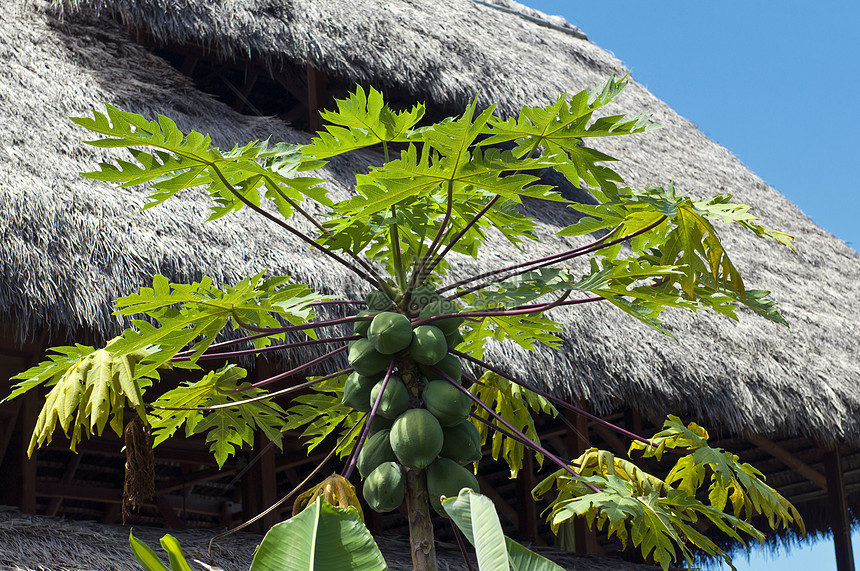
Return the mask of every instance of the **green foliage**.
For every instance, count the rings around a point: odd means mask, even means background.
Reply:
[[[233,365],[228,365],[216,371],[209,372],[200,381],[186,382],[179,387],[165,393],[151,404],[155,410],[147,416],[152,429],[155,446],[172,436],[184,425],[186,436],[207,433],[206,439],[219,467],[244,444],[253,446],[255,430],[260,429],[271,442],[282,448],[285,411],[277,404],[263,400],[238,404],[247,399],[261,396],[266,392],[241,382],[247,374],[245,370]],[[212,410],[203,411],[201,407],[217,407]]]
[[[369,571],[384,571],[388,568],[370,533],[354,508],[341,508],[330,505],[319,496],[308,508],[292,518],[271,528],[255,553],[250,571],[310,571],[324,569],[328,571],[352,571],[358,569]]]
[[[554,104],[546,108],[524,107],[517,118],[505,120],[494,117],[491,123],[490,136],[481,144],[492,145],[513,141],[517,144],[514,153],[518,156],[528,156],[537,148],[542,147],[544,156],[557,157],[559,163],[555,168],[577,187],[584,183],[589,186],[598,186],[609,180],[621,181],[620,175],[597,163],[616,160],[607,155],[583,146],[583,137],[600,137],[639,133],[654,129],[647,116],[628,118],[622,115],[608,116],[592,121],[594,112],[609,103],[622,93],[627,84],[626,76],[616,81],[613,76],[601,89],[590,94],[585,90],[573,96],[568,103],[566,93],[559,97]]]
[[[794,507],[764,481],[764,475],[748,463],[740,463],[738,456],[719,448],[712,448],[707,444],[708,432],[694,423],[684,426],[678,417],[669,414],[662,431],[651,437],[652,446],[633,441],[631,450],[643,450],[644,456],[660,459],[666,449],[683,449],[693,452],[678,459],[666,479],[667,484],[678,483],[677,488],[692,494],[701,487],[704,481],[709,480],[708,500],[718,510],[723,510],[730,500],[735,516],[745,515],[746,519],[758,514],[765,515],[771,528],[787,527],[794,522],[804,531],[803,521]]]
[[[606,301],[651,327],[668,334],[660,319],[664,309],[711,310],[734,319],[740,304],[775,322],[786,324],[766,291],[748,289],[718,237],[714,221],[737,224],[759,236],[790,245],[791,237],[762,225],[749,206],[733,203],[726,193],[698,201],[677,192],[673,186],[632,189],[607,165],[616,159],[584,145],[590,137],[624,136],[654,129],[647,116],[596,115],[624,91],[628,79],[611,77],[599,90],[561,97],[546,107],[524,107],[516,117],[502,119],[473,99],[460,116],[420,127],[424,106],[394,112],[379,91],[359,89],[321,115],[329,124],[306,146],[254,141],[222,152],[199,132],[184,133],[166,116],[153,121],[110,107],[74,122],[104,137],[89,143],[103,148],[128,148],[132,159],[106,163],[85,176],[123,186],[146,185],[152,189],[147,209],[187,189],[200,186],[212,197],[212,219],[246,207],[365,280],[403,324],[400,344],[377,344],[387,355],[374,355],[366,337],[354,342],[347,362],[369,374],[387,369],[403,378],[414,408],[422,386],[415,359],[405,351],[417,322],[430,322],[479,363],[489,341],[511,342],[531,351],[538,344],[559,348],[561,326],[546,313],[559,306]],[[246,371],[232,364],[204,374],[199,364],[202,358],[223,359],[268,349],[288,331],[305,331],[308,339],[278,348],[334,341],[323,337],[324,326],[349,325],[350,320],[319,321],[313,307],[331,299],[285,277],[267,277],[264,271],[232,286],[218,286],[208,277],[191,284],[178,284],[156,275],[151,286],[117,301],[116,315],[136,317],[131,328],[103,349],[81,346],[56,348],[47,361],[19,375],[10,399],[41,386],[50,388],[30,449],[49,441],[58,423],[76,445],[84,434],[100,433],[108,423],[120,433],[123,408],[129,406],[150,423],[158,444],[182,428],[187,435],[204,433],[220,466],[240,447],[253,446],[257,428],[279,446],[284,430],[301,430],[309,451],[340,434],[337,452],[342,458],[354,451],[364,414],[341,403],[345,375],[315,382],[313,392],[296,397],[288,411],[273,403],[262,389],[243,382]],[[692,557],[689,543],[716,557],[729,557],[696,528],[702,517],[734,539],[762,537],[746,520],[762,513],[773,527],[801,523],[795,509],[764,482],[761,473],[728,452],[707,446],[707,433],[672,417],[643,453],[659,459],[666,448],[685,452],[664,481],[606,452],[591,450],[576,461],[581,477],[562,469],[537,487],[536,495],[557,492],[548,512],[554,526],[577,516],[635,545],[662,565]],[[305,512],[272,530],[257,553],[252,569],[385,568],[355,516],[316,500]],[[556,201],[580,212],[582,219],[557,233],[562,237],[597,236],[549,256],[452,279],[449,253],[481,259],[491,234],[498,234],[516,247],[537,238],[537,222],[521,212],[522,199]],[[549,401],[494,373],[486,373],[471,392],[512,425],[516,440],[476,423],[483,443],[492,440],[492,456],[504,458],[515,477],[526,448],[539,446],[532,413],[557,413]],[[467,523],[474,508],[488,514],[485,497],[461,495],[451,506],[488,569],[556,569],[492,529],[494,515]],[[356,174],[354,196],[332,202],[322,180],[306,175],[340,154],[381,146],[380,162]],[[154,399],[148,412],[143,395],[164,368],[190,368],[196,377]],[[550,168],[593,195],[594,203],[573,202],[538,178]],[[444,295],[428,307],[409,306],[413,295]],[[307,218],[306,231],[290,224],[294,215]],[[707,504],[696,493],[708,482]],[[305,546],[292,554],[282,546]],[[473,414],[489,418],[479,406]],[[342,344],[329,357],[344,353]],[[731,502],[733,515],[722,511]]]
[[[654,278],[654,283],[631,291],[631,287],[591,290],[613,301],[620,300],[619,296],[634,297],[642,315],[653,319],[643,321],[659,328],[656,317],[663,308],[675,306],[695,310],[708,307],[735,319],[734,303],[742,303],[768,319],[786,325],[785,320],[776,312],[773,302],[764,298],[769,292],[755,291],[748,295],[741,276],[723,247],[710,219],[739,224],[759,236],[772,238],[790,247],[792,238],[786,234],[761,226],[748,205],[730,203],[731,195],[723,194],[697,201],[677,193],[673,185],[668,188],[652,187],[636,190],[606,184],[594,191],[602,203],[595,205],[576,203],[569,206],[588,216],[558,233],[563,236],[575,236],[602,230],[612,230],[617,235],[629,235],[654,226],[631,241],[630,245],[641,261],[651,264],[655,271],[652,275],[640,274],[637,279]],[[604,251],[603,265],[624,265],[634,258],[616,259],[621,252],[620,245]]]
[[[101,434],[109,419],[111,428],[121,437],[123,428],[123,411],[128,404],[141,418],[145,417],[143,393],[157,374],[142,375],[136,372],[137,365],[149,355],[143,349],[117,356],[112,342],[106,348],[101,349],[80,345],[53,348],[54,355],[49,355],[49,359],[13,377],[12,380],[22,380],[4,401],[13,399],[40,385],[51,387],[37,421],[28,449],[28,455],[44,443],[50,443],[58,422],[70,441],[70,447],[74,451],[83,434]]]
[[[350,454],[360,431],[351,429],[364,417],[362,413],[342,404],[344,385],[347,375],[343,375],[313,385],[315,393],[299,396],[293,399],[294,405],[288,409],[285,430],[303,429],[300,437],[304,439],[309,453],[341,427],[341,431],[338,436],[338,441],[342,441],[336,452],[342,458]]]
[[[707,431],[693,423],[685,427],[677,417],[669,416],[662,431],[651,440],[652,444],[632,443],[631,450],[643,450],[646,457],[661,458],[666,449],[689,452],[677,459],[665,481],[643,471],[630,461],[616,457],[612,453],[592,448],[571,463],[580,475],[576,476],[562,468],[536,486],[532,494],[538,499],[555,489],[556,495],[547,509],[549,522],[557,531],[559,524],[577,517],[584,517],[589,525],[616,535],[625,546],[629,539],[646,557],[650,556],[665,569],[682,558],[691,566],[695,556],[688,543],[710,556],[722,558],[731,566],[731,556],[703,533],[697,523],[703,518],[734,540],[743,542],[743,535],[762,542],[765,536],[748,522],[754,515],[764,515],[772,529],[796,524],[804,531],[803,521],[793,506],[765,482],[762,474],[748,464],[739,464],[737,456],[707,445]],[[706,504],[697,497],[704,482],[709,479]],[[723,511],[729,498],[733,504],[734,516]]]
[[[146,320],[133,320],[136,329],[126,330],[121,339],[116,341],[114,350],[121,354],[147,348],[155,348],[138,374],[145,375],[164,365],[178,353],[191,344],[188,361],[193,364],[208,348],[229,322],[234,329],[245,328],[279,328],[284,321],[294,325],[303,324],[315,315],[309,304],[330,298],[312,292],[307,286],[288,283],[290,278],[282,277],[263,278],[261,274],[241,280],[236,286],[227,286],[223,290],[216,287],[210,277],[191,284],[174,284],[161,275],[154,276],[152,288],[141,288],[140,293],[120,298],[116,303],[118,315],[143,314],[162,325],[158,328]],[[277,333],[254,340],[257,348],[268,346],[272,339],[283,339],[283,334]],[[308,330],[308,335],[314,335],[312,330]]]
[[[160,542],[163,549],[167,552],[170,564],[169,568],[164,565],[153,550],[143,542],[133,536],[133,532],[130,532],[129,539],[132,549],[134,555],[137,560],[146,571],[193,571],[185,558],[178,540],[174,536],[167,534],[161,538]]]
[[[502,534],[501,524],[493,503],[489,498],[465,488],[458,495],[442,500],[443,508],[470,542],[475,546],[480,571],[563,571],[561,567],[515,542]]]
[[[155,190],[147,207],[156,206],[186,188],[205,185],[214,201],[212,218],[218,218],[247,204],[261,205],[261,193],[276,203],[281,214],[287,218],[294,213],[295,204],[309,198],[325,204],[331,204],[324,189],[318,187],[320,179],[295,176],[298,172],[320,164],[304,161],[297,147],[281,144],[269,147],[267,142],[252,142],[224,153],[212,145],[210,137],[193,131],[185,134],[167,117],[159,116],[157,121],[149,121],[137,114],[124,112],[106,103],[106,114],[93,110],[93,118],[82,117],[71,118],[76,124],[106,137],[86,142],[95,146],[109,148],[129,148],[137,163],[117,159],[116,164],[101,163],[99,171],[84,173],[87,177],[124,186],[148,184]],[[134,147],[152,147],[154,152],[146,152]]]
[[[494,373],[486,372],[469,390],[483,402],[492,408],[504,419],[522,432],[535,443],[541,443],[535,427],[531,411],[557,416],[557,411],[548,400]],[[496,430],[491,437],[489,427],[484,422],[472,421],[480,432],[482,447],[487,441],[492,441],[492,457],[497,460],[501,457],[506,461],[511,471],[511,477],[515,478],[523,465],[524,445]],[[490,420],[493,424],[499,422],[494,419],[489,419],[489,412],[479,408],[471,414]],[[543,455],[536,452],[535,457],[539,466],[542,466]]]
[[[410,140],[413,128],[423,116],[425,110],[423,104],[415,105],[410,111],[395,112],[384,102],[382,93],[372,88],[366,93],[361,86],[357,86],[355,91],[344,100],[336,100],[337,112],[323,111],[320,117],[329,123],[308,146],[303,147],[301,151],[304,155],[318,159],[323,159],[382,143],[405,142]]]

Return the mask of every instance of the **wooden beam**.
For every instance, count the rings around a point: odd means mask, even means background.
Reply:
[[[184,75],[190,77],[193,73],[196,66],[199,61],[199,57],[196,55],[187,54],[185,57],[179,71]]]
[[[81,454],[73,454],[61,479],[60,482],[65,485],[71,484],[72,481],[81,461]],[[62,502],[62,498],[56,497],[57,498],[52,498],[46,511],[45,515],[53,517],[57,515]]]
[[[73,484],[66,485],[55,482],[39,482],[36,494],[37,496],[50,498],[61,497],[65,499],[87,501],[108,504],[122,504],[122,490],[96,486],[85,486]],[[221,517],[226,499],[209,499],[198,497],[185,498],[181,496],[162,494],[160,497],[165,504],[170,506],[175,510],[217,517]],[[158,507],[155,501],[144,502],[144,506]]]
[[[294,97],[303,107],[308,108],[309,104],[308,99],[308,91],[307,86],[296,80],[296,78],[284,73],[273,71],[272,74],[273,79],[286,89],[288,93]]]
[[[233,109],[241,113],[244,109],[258,77],[258,73],[253,69],[246,69],[246,75],[245,80],[237,95],[236,99],[233,104]]]
[[[179,517],[174,509],[170,504],[165,495],[159,495],[154,498],[159,511],[164,518],[164,527],[171,529],[180,529],[185,527],[184,521]]]
[[[799,459],[790,452],[772,441],[762,436],[753,434],[749,434],[745,436],[746,440],[767,452],[790,468],[791,468],[822,489],[827,491],[827,478],[822,474]]]
[[[843,474],[842,460],[838,447],[825,452],[824,457],[827,486],[827,514],[833,537],[836,555],[837,571],[855,571],[851,535],[851,519],[848,511]]]
[[[236,473],[235,467],[229,467],[222,470],[215,468],[191,472],[186,476],[164,480],[157,484],[155,488],[155,494],[163,494],[170,493],[185,489],[191,486],[217,480]]]
[[[643,431],[642,415],[637,409],[631,408],[627,408],[624,413],[624,422],[627,429],[633,433],[640,436],[644,436]]]
[[[115,524],[118,520],[121,514],[121,504],[117,503],[111,503],[106,506],[103,512],[101,523],[108,525]]]

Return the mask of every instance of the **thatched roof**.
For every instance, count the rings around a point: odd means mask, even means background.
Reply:
[[[204,225],[206,199],[189,192],[172,205],[134,214],[144,201],[139,190],[119,190],[78,177],[103,154],[78,144],[84,134],[65,120],[105,101],[150,115],[160,112],[176,118],[182,127],[212,133],[220,145],[270,136],[275,140],[302,141],[307,137],[274,119],[242,117],[193,88],[186,78],[136,44],[111,19],[170,44],[194,43],[221,54],[265,59],[273,69],[283,62],[311,63],[338,77],[405,91],[438,107],[454,107],[480,91],[485,102],[497,101],[504,113],[528,103],[547,103],[564,90],[571,92],[601,84],[613,70],[624,72],[623,64],[557,20],[539,26],[533,11],[520,16],[517,3],[495,0],[496,7],[472,0],[311,2],[259,0],[216,4],[181,0],[167,6],[150,0],[110,2],[68,0],[59,4],[67,20],[60,24],[40,5],[11,3],[0,27],[4,58],[0,68],[0,102],[12,125],[0,134],[0,213],[4,238],[0,247],[0,310],[22,330],[47,324],[111,335],[117,329],[108,311],[110,301],[144,284],[154,271],[184,282],[206,273],[223,282],[267,268],[319,286],[355,291],[357,284],[307,250],[245,215]],[[736,263],[752,287],[772,290],[792,328],[782,328],[747,314],[737,323],[708,316],[675,315],[669,320],[681,343],[652,332],[610,307],[580,307],[560,313],[569,335],[563,351],[525,354],[510,346],[495,351],[494,358],[562,395],[582,396],[599,412],[634,404],[645,412],[687,414],[731,432],[809,436],[819,441],[860,444],[860,324],[860,256],[812,222],[792,204],[635,81],[614,108],[629,113],[651,112],[665,130],[620,141],[601,141],[599,148],[625,160],[620,169],[632,184],[669,183],[699,194],[728,192],[756,207],[766,224],[796,235],[798,254],[732,230],[724,232]],[[556,249],[560,241],[551,234],[570,220],[554,205],[528,203],[526,209],[540,220],[542,242],[525,246],[528,254]],[[324,171],[336,192],[348,193],[350,164],[345,160]],[[501,244],[492,250],[500,261],[525,256]]]
[[[129,545],[129,527],[27,515],[0,507],[0,568],[21,571],[63,571],[70,570],[139,571],[141,567],[134,558]],[[261,536],[244,533],[235,534],[215,540],[211,559],[206,548],[215,531],[187,530],[174,531],[144,527],[133,527],[133,534],[163,556],[158,540],[167,532],[179,540],[186,558],[195,570],[246,571],[250,565],[256,547],[262,540]],[[560,553],[543,548],[538,551],[570,571],[603,571],[610,569],[621,571],[653,571],[656,567],[631,563],[615,558]],[[377,542],[391,571],[412,571],[408,537],[384,536],[377,538]],[[467,571],[459,549],[454,545],[438,545],[439,571]],[[473,556],[470,564],[476,569],[476,562]],[[212,568],[201,566],[195,559]]]

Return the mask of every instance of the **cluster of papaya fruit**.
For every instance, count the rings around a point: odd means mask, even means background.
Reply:
[[[356,410],[368,412],[379,401],[369,430],[370,435],[357,456],[357,468],[364,479],[363,494],[369,506],[378,513],[397,509],[405,499],[406,469],[425,471],[430,501],[436,511],[444,516],[440,501],[441,496],[456,496],[464,486],[479,492],[477,479],[464,465],[481,459],[480,434],[470,421],[471,399],[447,379],[462,383],[462,363],[447,351],[463,341],[458,330],[464,319],[455,315],[433,320],[433,317],[457,313],[457,307],[428,288],[417,288],[412,297],[411,311],[418,321],[431,321],[417,326],[382,292],[372,292],[367,296],[368,308],[358,314],[372,319],[355,322],[354,331],[362,337],[351,342],[348,354],[349,364],[354,370],[345,381],[343,403]],[[389,367],[393,371],[385,380]]]

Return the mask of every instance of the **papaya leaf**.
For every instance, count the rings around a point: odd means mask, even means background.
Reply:
[[[361,86],[357,86],[355,92],[350,94],[346,99],[335,101],[337,111],[321,111],[321,118],[331,124],[324,126],[324,131],[318,132],[311,144],[300,148],[303,155],[317,159],[323,159],[386,142],[404,142],[409,140],[412,129],[424,115],[425,108],[423,104],[417,104],[407,111],[395,112],[384,101],[382,93],[372,88],[367,93]]]
[[[116,303],[118,315],[146,314],[161,325],[157,326],[145,320],[133,320],[136,330],[126,330],[113,349],[120,354],[148,347],[154,348],[138,373],[143,375],[163,366],[180,351],[193,344],[189,362],[194,363],[207,349],[226,325],[232,321],[235,330],[245,324],[260,328],[275,328],[283,326],[283,321],[294,325],[305,323],[316,315],[310,304],[330,298],[313,293],[307,286],[288,283],[290,278],[282,277],[263,278],[261,274],[241,280],[237,285],[218,289],[209,276],[191,284],[177,284],[160,275],[153,277],[153,288],[141,288],[139,293],[120,298]],[[254,340],[257,348],[268,346],[272,339],[284,338],[282,333]],[[314,332],[308,329],[307,334],[313,338]]]
[[[346,374],[314,385],[315,393],[299,396],[293,399],[294,405],[287,410],[285,430],[296,430],[304,427],[301,436],[306,442],[306,446],[309,452],[325,441],[341,427],[339,437],[342,441],[337,451],[338,457],[343,458],[349,455],[361,431],[355,430],[347,437],[347,433],[363,418],[363,413],[355,411],[350,407],[342,404],[343,390]]]
[[[695,524],[702,515],[735,540],[744,542],[741,532],[760,543],[765,537],[747,522],[701,502],[693,494],[661,484],[656,486],[654,477],[632,477],[633,471],[614,470],[616,458],[606,462],[590,476],[575,477],[564,471],[557,472],[536,487],[532,494],[538,498],[555,488],[557,495],[547,509],[550,524],[556,533],[561,524],[577,517],[584,518],[589,526],[616,535],[624,547],[628,541],[641,550],[643,557],[651,556],[664,570],[681,558],[690,566],[694,561],[694,553],[688,545],[692,545],[713,557],[722,558],[732,569],[731,556],[713,541],[697,530]],[[600,461],[598,452],[590,451],[587,462]],[[594,492],[586,483],[595,487],[600,491]]]
[[[50,443],[55,429],[58,423],[70,441],[70,447],[73,452],[83,433],[100,435],[107,424],[121,437],[123,428],[123,412],[126,406],[133,408],[142,419],[146,418],[142,394],[153,380],[158,378],[157,372],[142,374],[138,371],[139,363],[149,358],[148,351],[141,349],[130,353],[118,354],[115,350],[115,340],[102,349],[79,345],[52,348],[47,360],[13,377],[12,380],[22,380],[5,400],[10,400],[41,385],[52,387],[38,416],[28,449],[28,455],[44,443]]]
[[[765,482],[764,475],[749,464],[740,462],[738,456],[719,448],[713,448],[708,445],[708,432],[693,422],[685,426],[677,416],[669,415],[661,431],[654,435],[650,445],[634,441],[629,450],[642,450],[645,457],[654,457],[660,460],[665,449],[684,450],[690,452],[677,460],[666,479],[667,484],[679,483],[677,488],[693,495],[707,480],[709,484],[708,497],[713,507],[721,511],[730,500],[736,517],[743,516],[748,520],[759,513],[766,517],[771,528],[787,527],[794,522],[805,533],[804,523],[796,509],[782,496]]]
[[[231,364],[207,374],[199,381],[187,382],[177,388],[167,392],[152,403],[154,410],[148,417],[153,433],[155,446],[172,436],[184,425],[185,436],[207,433],[206,440],[219,466],[223,466],[227,459],[245,444],[253,447],[255,430],[260,429],[272,443],[281,448],[286,424],[283,419],[286,413],[278,404],[264,400],[207,411],[193,409],[197,407],[207,407],[232,403],[266,394],[262,389],[250,388],[241,392],[234,392],[251,385],[239,382],[247,375],[245,370]]]
[[[514,153],[520,156],[527,156],[535,149],[543,147],[545,156],[560,156],[566,158],[554,167],[577,187],[582,183],[596,187],[607,181],[621,181],[620,177],[612,170],[597,164],[616,160],[598,151],[582,146],[582,138],[587,137],[597,137],[641,133],[657,127],[649,123],[649,116],[626,117],[622,115],[602,117],[592,121],[594,112],[610,102],[622,92],[627,84],[626,76],[621,79],[610,78],[600,91],[589,94],[586,90],[578,93],[568,103],[566,94],[559,97],[554,104],[544,108],[524,107],[516,118],[505,120],[494,118],[491,124],[490,136],[480,144],[485,145],[496,145],[512,141],[516,142]]]
[[[297,148],[279,144],[270,148],[267,142],[252,142],[225,153],[211,145],[210,137],[194,131],[184,134],[171,119],[160,115],[157,120],[149,121],[138,114],[122,111],[106,103],[106,113],[93,110],[93,117],[73,117],[72,122],[106,137],[86,142],[99,148],[139,147],[130,151],[137,163],[120,160],[115,164],[101,162],[99,171],[83,173],[87,177],[124,186],[148,184],[154,189],[146,208],[160,204],[183,189],[205,184],[216,202],[213,219],[244,206],[233,193],[237,189],[254,204],[260,205],[260,190],[266,188],[282,197],[286,196],[299,203],[308,197],[327,206],[331,204],[324,189],[317,186],[321,179],[295,176],[298,172],[319,165],[304,158]],[[292,207],[285,209],[287,202],[275,200],[283,214],[292,214]],[[143,151],[141,147],[155,149],[151,152]]]
[[[521,174],[501,175],[505,172],[536,169],[556,165],[557,161],[550,159],[516,159],[510,152],[491,149],[485,152],[471,146],[484,129],[494,109],[494,105],[475,116],[476,101],[472,100],[460,118],[439,123],[421,131],[422,146],[412,143],[402,152],[399,159],[391,160],[381,167],[373,168],[369,174],[356,176],[356,196],[337,205],[335,209],[339,215],[356,217],[361,221],[376,213],[420,196],[430,195],[440,188],[450,185],[457,198],[465,190],[473,194],[475,188],[519,203],[521,196],[564,201],[550,186],[533,184],[537,177]]]
[[[480,316],[468,318],[461,331],[464,341],[459,350],[470,353],[475,357],[479,359],[483,358],[486,342],[491,339],[511,341],[528,350],[533,350],[535,343],[540,343],[549,347],[556,348],[560,346],[561,341],[556,334],[562,331],[558,323],[543,315],[535,313],[533,314]],[[468,303],[475,298],[467,298]]]
[[[535,427],[531,411],[557,416],[557,411],[548,400],[492,372],[487,372],[469,389],[475,396],[498,413],[501,417],[519,430],[536,443],[540,444],[540,439]],[[524,445],[495,430],[490,436],[490,428],[483,422],[472,420],[481,435],[481,446],[492,440],[492,457],[497,460],[502,456],[511,470],[511,477],[515,478],[522,465],[524,454]],[[482,409],[476,409],[473,414],[492,421],[498,422],[489,418],[489,413]],[[534,453],[539,466],[542,466],[543,454]]]

